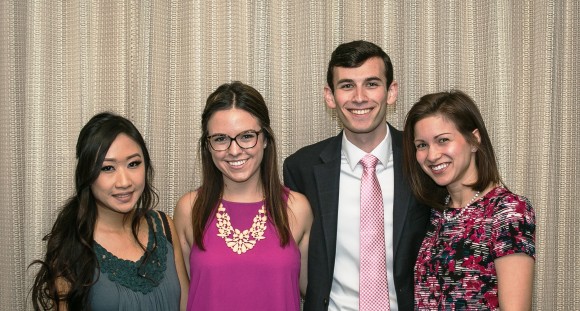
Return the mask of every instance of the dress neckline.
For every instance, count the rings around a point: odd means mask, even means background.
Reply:
[[[148,240],[146,250],[139,260],[135,261],[120,258],[108,251],[94,240],[93,248],[98,261],[97,271],[108,276],[109,280],[132,290],[146,294],[150,292],[160,284],[164,277],[167,266],[167,255],[168,251],[166,238],[162,230],[161,220],[155,211],[149,211],[146,216],[148,228]],[[152,221],[160,229],[156,232]]]

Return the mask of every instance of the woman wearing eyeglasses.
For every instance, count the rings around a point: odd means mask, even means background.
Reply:
[[[76,147],[77,163],[75,177],[76,192],[63,207],[50,232],[44,239],[48,241],[44,260],[32,262],[41,265],[31,290],[34,310],[157,310],[161,311],[185,309],[188,289],[188,280],[178,240],[172,242],[175,232],[173,222],[161,212],[152,211],[159,199],[152,185],[153,171],[149,154],[141,134],[128,119],[108,113],[102,113],[93,117],[81,130]]]
[[[253,88],[240,82],[220,85],[208,98],[202,117],[202,136],[199,143],[202,166],[202,183],[198,190],[184,194],[177,204],[174,217],[191,283],[187,306],[187,310],[299,310],[300,291],[305,292],[307,248],[312,216],[309,204],[305,197],[282,186],[278,170],[276,146],[267,107],[262,96]]]

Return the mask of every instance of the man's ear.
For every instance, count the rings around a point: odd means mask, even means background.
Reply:
[[[398,82],[395,80],[393,80],[387,90],[388,94],[387,95],[387,104],[390,105],[394,105],[396,102],[398,94]]]
[[[336,104],[334,99],[334,95],[333,92],[327,84],[324,88],[324,96],[325,102],[328,107],[332,109],[334,109],[336,108]]]

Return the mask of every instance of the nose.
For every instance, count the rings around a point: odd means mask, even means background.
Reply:
[[[232,140],[228,149],[228,153],[232,155],[237,155],[241,153],[243,149],[240,147],[236,139],[232,139]]]
[[[129,175],[129,173],[126,168],[119,168],[121,169],[117,169],[117,173],[115,185],[118,188],[126,188],[130,186],[131,184],[131,179]]]
[[[367,100],[366,92],[365,91],[363,87],[356,87],[354,91],[354,93],[353,102],[360,103],[366,102]]]
[[[438,147],[436,146],[429,146],[427,156],[427,160],[431,162],[435,162],[441,157],[441,153]]]

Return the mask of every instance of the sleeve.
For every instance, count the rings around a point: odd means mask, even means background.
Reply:
[[[293,175],[293,170],[291,161],[293,161],[289,158],[283,162],[283,182],[285,186],[294,191],[301,192],[299,188],[298,190],[298,185]]]
[[[510,194],[500,199],[496,212],[493,217],[491,237],[492,246],[491,249],[491,255],[496,258],[516,253],[524,253],[535,259],[535,213],[528,199],[514,194]]]

